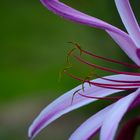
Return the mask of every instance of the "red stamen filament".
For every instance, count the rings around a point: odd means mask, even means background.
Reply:
[[[79,51],[83,51],[82,52],[95,58],[98,58],[106,61],[115,63],[123,65],[130,68],[130,67],[133,68],[140,68],[140,66],[138,66],[134,64],[130,64],[125,62],[121,62],[116,60],[107,58],[100,56],[94,54],[85,50],[82,49]]]
[[[104,88],[114,89],[121,90],[128,90],[138,88],[139,85],[140,87],[140,83],[138,84],[132,83],[134,84],[106,84],[102,83],[92,82],[91,81],[82,79],[73,75],[65,70],[64,71],[65,73],[71,77],[77,80],[82,82],[86,82],[90,84],[91,85],[98,86]],[[125,86],[129,86],[130,87],[125,87]]]
[[[83,89],[84,92],[84,84],[85,82],[89,84],[90,85],[92,85],[104,88],[119,90],[130,90],[135,89],[139,87],[140,87],[140,80],[131,80],[133,81],[119,80],[113,79],[101,77],[96,74],[94,74],[96,77],[104,80],[112,82],[110,84],[108,83],[100,83],[92,81],[91,82],[89,76],[87,79],[83,79],[72,74],[67,71],[67,69],[65,69],[64,72],[71,77],[79,81],[83,82],[82,89],[80,89],[73,94],[72,101],[73,102],[74,95],[77,93],[82,96],[87,98],[102,99],[106,100],[115,99],[119,99],[123,97],[99,97],[89,96],[84,94],[78,93],[80,92],[78,91]],[[104,71],[111,72],[116,74],[120,74],[134,76],[140,76],[140,73],[130,72],[126,72],[113,69],[97,65],[87,61],[81,58],[81,54],[83,53],[90,56],[94,58],[98,58],[104,60],[108,62],[112,62],[118,64],[131,68],[140,68],[140,66],[138,66],[134,64],[130,64],[125,62],[121,62],[116,60],[111,59],[96,55],[82,49],[81,48],[76,42],[75,45],[80,51],[80,56],[74,55],[73,52],[76,49],[74,49],[68,53],[68,57],[71,56],[72,56],[82,63],[83,63],[93,68],[96,68]],[[112,83],[113,82],[115,83]]]
[[[86,98],[91,98],[101,100],[101,99],[104,100],[117,100],[122,98],[124,96],[111,97],[99,97],[91,96],[83,94],[82,94],[78,92],[78,94]]]
[[[96,65],[86,61],[80,57],[79,57],[75,55],[73,55],[77,60],[83,63],[88,65],[89,66],[99,69],[104,70],[102,71],[112,72],[118,74],[122,74],[136,76],[140,76],[140,74],[139,73],[127,72],[120,71],[108,68]]]
[[[116,82],[129,83],[140,83],[140,81],[130,81],[120,80],[116,80],[107,78],[101,77],[96,74],[94,74],[96,77],[101,79],[109,81]]]

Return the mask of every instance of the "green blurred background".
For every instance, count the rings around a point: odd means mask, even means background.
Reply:
[[[56,98],[65,92],[78,85],[80,83],[64,74],[61,81],[58,83],[59,71],[63,69],[66,64],[66,54],[72,47],[72,45],[66,42],[77,42],[85,49],[100,55],[119,60],[131,62],[128,58],[105,32],[98,29],[96,29],[64,20],[45,9],[39,0],[20,0],[4,1],[0,0],[0,5],[0,78],[0,90],[1,94],[0,97],[0,140],[23,140],[28,139],[27,134],[28,127],[36,116],[42,109],[44,107]],[[47,129],[43,130],[36,140],[66,140],[73,131],[88,117],[98,110],[111,103],[110,101],[99,101],[97,102],[72,112],[59,119],[50,125]],[[97,0],[87,1],[83,0],[77,1],[72,0],[70,1],[62,1],[86,13],[100,18],[112,24],[124,29],[121,22],[114,3],[114,0]],[[82,65],[78,62],[76,62],[72,59],[75,66],[72,71],[76,74],[83,76],[89,73],[91,69]],[[132,0],[133,7],[140,22],[139,6],[140,1],[136,0]],[[113,65],[111,67],[117,68],[123,70],[127,70],[126,68]],[[100,75],[107,75],[107,73],[99,72]],[[107,65],[104,61],[99,64]],[[93,60],[93,62],[98,62],[98,60]],[[132,112],[130,116],[136,114]]]

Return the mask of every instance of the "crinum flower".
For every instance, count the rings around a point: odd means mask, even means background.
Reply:
[[[134,108],[136,105],[140,104],[140,73],[120,71],[113,69],[108,68],[93,64],[84,60],[81,56],[73,55],[77,60],[89,66],[106,71],[112,72],[115,74],[109,76],[103,77],[99,77],[93,80],[85,80],[84,86],[84,90],[82,90],[82,84],[66,93],[58,98],[45,108],[41,112],[33,122],[29,129],[28,136],[32,139],[45,127],[58,118],[67,113],[80,107],[88,104],[97,100],[101,98],[107,98],[107,96],[123,91],[132,89],[136,90],[124,96],[112,104],[106,107],[102,110],[98,112],[86,121],[70,136],[69,140],[86,140],[94,136],[98,132],[100,132],[100,140],[114,140],[115,136],[118,126],[121,120],[127,111]],[[42,4],[48,9],[60,16],[64,17],[64,18],[78,23],[105,30],[120,47],[129,57],[136,64],[128,64],[123,62],[119,62],[115,60],[108,59],[91,53],[81,49],[82,53],[83,53],[92,57],[96,57],[100,59],[111,62],[120,64],[129,67],[133,67],[140,68],[140,29],[132,10],[130,5],[129,0],[115,0],[116,6],[127,32],[125,32],[112,25],[94,17],[85,14],[72,8],[57,0],[41,0]],[[65,70],[67,74],[76,79],[82,81],[82,79],[71,74]],[[130,137],[125,137],[125,140],[134,139],[134,135]],[[119,140],[119,138],[123,138],[121,131],[120,134],[117,138]],[[74,96],[72,103],[71,102],[74,93],[78,92]],[[131,133],[131,128],[127,130]],[[125,132],[124,135],[128,135]],[[133,122],[129,123],[128,124],[134,123]],[[133,126],[136,128],[136,125]]]

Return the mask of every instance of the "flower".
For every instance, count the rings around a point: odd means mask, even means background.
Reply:
[[[69,91],[54,101],[44,109],[34,121],[29,129],[28,136],[32,139],[45,127],[58,118],[65,114],[82,106],[86,105],[99,99],[119,92],[131,89],[136,89],[136,90],[124,97],[117,100],[117,101],[98,112],[86,121],[71,135],[70,140],[86,140],[100,131],[100,140],[113,140],[119,124],[122,118],[126,112],[133,108],[140,103],[140,73],[126,72],[119,71],[111,69],[96,65],[86,61],[79,56],[73,55],[77,60],[89,66],[97,68],[103,70],[116,73],[112,75],[104,77],[99,77],[96,79],[91,81],[86,79],[84,85],[84,90],[81,90],[83,85],[79,85],[79,86]],[[96,57],[100,59],[103,59],[107,61],[121,64],[130,67],[135,67],[140,68],[140,29],[134,15],[130,5],[129,0],[115,0],[116,5],[121,18],[124,25],[127,31],[127,33],[110,24],[103,21],[94,17],[92,17],[74,9],[57,0],[40,0],[44,6],[58,15],[75,22],[104,30],[109,34],[112,38],[129,57],[134,61],[136,65],[132,65],[114,60],[112,60],[98,56],[86,51],[81,49],[82,53],[84,53],[92,57]],[[65,71],[65,73],[78,80],[84,80]],[[71,103],[72,98],[74,93],[79,93],[74,95],[74,98],[72,104]]]

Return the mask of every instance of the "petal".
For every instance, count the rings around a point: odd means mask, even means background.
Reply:
[[[106,30],[112,31],[117,33],[123,36],[124,36],[127,34],[125,33],[119,29],[99,19],[85,14],[68,6],[57,0],[41,0],[42,4],[50,10],[52,11],[56,14],[72,21],[77,22],[82,24],[86,24],[86,25],[95,27],[100,28]]]
[[[129,0],[115,0],[116,5],[121,18],[123,23],[131,37],[135,43],[138,48],[140,48],[140,28],[135,17],[130,5]]]
[[[110,105],[98,112],[87,120],[77,129],[76,130],[71,136],[69,139],[70,140],[85,140],[89,139],[95,135],[100,129],[103,123],[104,119],[108,114],[109,110],[113,107],[115,103],[114,103]],[[125,125],[121,130],[121,131],[117,137],[117,140],[124,140],[128,134],[128,132],[129,132],[132,138],[133,135],[131,134],[135,133],[136,130],[135,130],[140,124],[140,117],[138,117],[133,120],[132,120]],[[140,102],[138,104],[136,99],[132,105],[131,105],[129,109],[131,109],[135,107],[137,103],[138,105]],[[130,140],[130,136],[128,137],[129,139]]]
[[[109,106],[98,112],[87,120],[73,133],[69,139],[70,140],[86,140],[90,138],[90,137],[95,135],[99,130],[102,125],[102,123],[104,119],[105,116],[110,109],[111,109],[112,105]]]
[[[86,25],[102,29],[107,31],[112,38],[116,41],[125,52],[133,61],[139,65],[140,65],[140,62],[136,52],[137,52],[137,48],[135,44],[134,44],[132,40],[129,36],[129,35],[119,29],[114,26],[94,17],[87,15],[72,8],[62,3],[57,0],[41,0],[41,1],[45,7],[52,11],[58,15],[70,20],[83,24],[87,24]],[[132,53],[132,54],[130,53],[131,51]],[[129,43],[126,42],[128,41]]]
[[[113,106],[108,112],[103,122],[100,135],[101,139],[102,140],[113,140],[115,136],[115,133],[119,124],[119,123],[124,115],[127,111],[134,101],[138,96],[139,94],[140,96],[140,89],[138,89],[138,90],[132,93],[116,102]]]
[[[107,31],[109,35],[113,38],[118,45],[122,47],[120,48],[128,55],[131,60],[133,60],[136,64],[140,66],[140,50],[138,49],[137,48],[135,44],[134,43],[131,38],[127,37],[123,37],[113,32],[109,31],[110,32]]]
[[[79,86],[61,96],[44,109],[35,120],[29,129],[29,134],[28,134],[30,138],[35,137],[42,129],[55,120],[64,114],[65,114],[73,110],[90,103],[94,101],[96,101],[96,99],[91,99],[83,97],[78,94],[75,94],[74,99],[72,105],[71,103],[73,94],[77,91],[77,90],[82,89],[82,85]],[[88,85],[90,84],[85,83],[84,86],[85,87],[84,92],[81,90],[82,91],[78,91],[82,94],[87,94],[90,96],[94,95],[92,96],[103,97],[120,91],[122,90],[117,90],[104,88],[93,86]],[[108,78],[116,80],[120,80],[124,79],[130,81],[135,80],[140,80],[140,77],[136,76],[118,75],[114,75],[113,76],[109,76],[105,77]],[[104,80],[99,78],[99,79],[94,80],[95,82],[112,83],[114,82]]]

